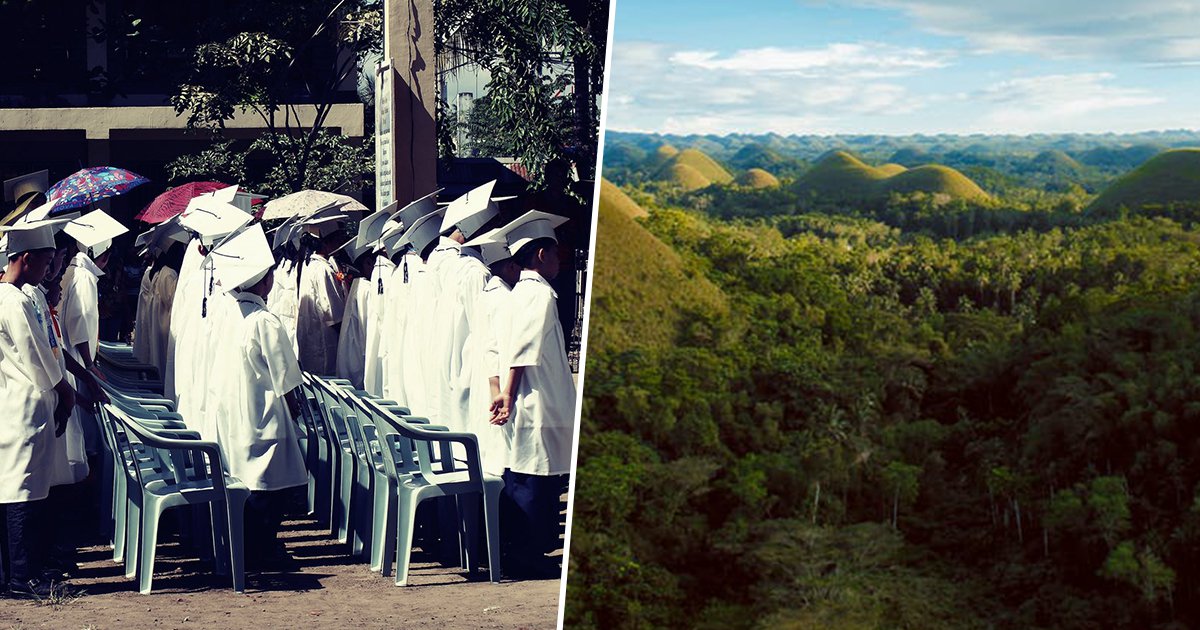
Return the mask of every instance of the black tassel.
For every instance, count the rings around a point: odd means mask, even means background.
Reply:
[[[403,267],[403,280],[405,284],[409,283],[409,277],[408,270],[407,257],[406,255],[402,261]]]
[[[382,278],[381,276],[378,280],[378,295],[382,295],[384,291],[384,287],[383,283]]]

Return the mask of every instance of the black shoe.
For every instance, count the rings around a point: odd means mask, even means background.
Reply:
[[[24,598],[47,599],[52,595],[54,588],[51,581],[44,579],[36,579],[25,582],[11,581],[8,583],[9,594],[14,597]]]

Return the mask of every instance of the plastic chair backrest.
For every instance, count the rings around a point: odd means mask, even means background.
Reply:
[[[467,483],[482,488],[483,477],[477,439],[475,434],[432,430],[406,421],[382,406],[376,401],[368,399],[360,399],[365,406],[372,411],[376,418],[390,425],[400,435],[412,441],[416,453],[419,474],[435,484],[438,476],[458,471],[458,462],[452,457],[444,456],[451,451],[452,444],[457,443],[462,445],[467,459],[461,463],[468,474]],[[435,470],[434,450],[442,452],[443,456],[436,459],[442,464],[441,470]]]
[[[195,465],[196,477],[211,480],[213,492],[220,498],[227,498],[226,478],[224,472],[222,455],[219,447],[216,443],[202,440],[184,440],[162,436],[146,428],[110,404],[103,405],[111,419],[118,423],[125,431],[147,446],[162,451],[183,451]],[[138,483],[142,483],[141,471],[135,466]],[[134,455],[127,439],[126,446],[130,448],[130,454]]]

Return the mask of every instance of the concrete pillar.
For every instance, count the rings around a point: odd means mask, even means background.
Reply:
[[[395,70],[393,86],[392,128],[393,132],[392,157],[395,199],[404,204],[436,189],[437,148],[436,133],[436,62],[434,50],[434,0],[384,0],[384,57],[391,59]]]

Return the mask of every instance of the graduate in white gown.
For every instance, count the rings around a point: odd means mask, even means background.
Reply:
[[[467,415],[464,420],[465,430],[477,434],[484,472],[498,476],[503,475],[507,460],[512,427],[507,423],[500,425],[491,424],[492,403],[500,394],[500,348],[508,342],[499,336],[508,329],[510,290],[519,278],[521,270],[503,242],[487,242],[490,233],[467,243],[472,244],[483,239],[479,244],[484,259],[492,273],[478,301],[471,327],[471,333],[464,347],[464,384],[469,394]]]
[[[198,269],[190,274],[185,287],[192,295],[180,293],[176,299],[186,301],[186,310],[176,310],[174,317],[183,317],[175,332],[175,389],[178,409],[189,429],[198,431],[204,439],[215,440],[215,402],[223,394],[210,382],[212,374],[221,370],[213,361],[213,355],[236,309],[236,303],[227,293],[217,290],[215,274],[218,268],[229,261],[219,256],[207,256],[207,248],[216,246],[220,239],[236,231],[253,218],[233,205],[211,196],[195,198],[180,216],[180,225],[199,235],[205,256],[196,262]]]
[[[344,244],[346,237],[341,228],[340,210],[335,210],[334,214],[322,216],[321,211],[304,222],[306,234],[303,238],[307,249],[312,252],[305,260],[299,279],[298,339],[300,366],[305,370],[321,376],[333,376],[336,371],[337,345],[346,302],[347,288],[344,278],[332,256],[332,252]]]
[[[6,562],[0,569],[0,587],[44,597],[49,595],[50,585],[43,577],[44,547],[38,543],[46,526],[46,502],[52,479],[52,463],[55,437],[63,433],[75,402],[75,394],[50,346],[45,320],[39,318],[34,301],[21,289],[28,284],[36,285],[44,279],[55,256],[54,230],[50,225],[27,224],[4,227],[7,264],[0,282],[0,488],[0,516],[5,521],[0,546]]]
[[[220,443],[228,472],[242,481],[252,491],[246,512],[248,561],[251,566],[271,555],[279,556],[283,551],[276,538],[282,513],[298,489],[307,485],[307,475],[293,414],[300,408],[293,392],[302,382],[300,368],[281,320],[267,309],[265,300],[273,283],[274,259],[260,224],[242,230],[213,251],[213,257],[227,256],[217,266],[216,279],[221,291],[231,293],[237,307],[214,356],[214,363],[222,367],[211,377],[221,395],[216,406],[216,440]]]
[[[279,226],[274,232],[272,249],[277,255],[278,262],[273,271],[274,281],[271,291],[267,299],[268,309],[279,317],[285,328],[291,341],[294,353],[298,355],[297,326],[299,310],[299,291],[300,253],[298,247],[299,236],[296,232],[299,227],[299,217],[292,217]]]
[[[523,270],[509,295],[507,331],[501,333],[500,365],[503,373],[501,393],[494,403],[492,423],[500,425],[511,424],[512,433],[504,477],[504,492],[516,507],[517,520],[502,530],[519,533],[515,543],[520,548],[516,568],[534,575],[555,574],[558,570],[556,563],[545,555],[558,545],[559,498],[566,489],[574,451],[575,388],[566,353],[566,345],[557,309],[557,296],[549,282],[560,272],[554,228],[567,219],[532,210],[501,229],[508,247]]]
[[[405,404],[413,414],[440,421],[441,413],[437,388],[444,382],[431,368],[439,362],[431,355],[430,340],[431,319],[430,308],[436,297],[436,287],[428,263],[438,242],[438,232],[444,208],[429,213],[418,219],[404,233],[396,247],[410,246],[425,264],[401,264],[408,272],[407,296],[402,306],[405,312],[399,357],[401,386],[405,396]]]
[[[362,249],[367,257],[367,274],[364,278],[365,291],[362,307],[363,344],[362,353],[363,368],[362,389],[378,396],[383,396],[383,359],[381,346],[385,291],[395,266],[383,251],[382,236],[399,209],[399,204],[394,202],[360,221],[353,245]],[[339,339],[339,358],[343,352]]]
[[[441,360],[437,368],[444,381],[441,402],[445,424],[453,431],[466,430],[469,412],[469,378],[464,360],[466,345],[479,298],[491,277],[491,273],[477,245],[468,246],[463,243],[489,231],[494,225],[500,223],[499,204],[490,197],[495,184],[494,180],[465,193],[448,205],[441,227],[441,232],[450,234],[449,239],[460,244],[457,259],[447,261],[441,268],[439,293],[434,315],[434,356]]]
[[[366,320],[368,316],[367,303],[371,290],[370,282],[368,276],[371,270],[371,257],[368,250],[351,241],[344,249],[349,260],[353,261],[354,277],[350,285],[338,340],[336,362],[336,375],[340,378],[347,379],[358,389],[363,389],[366,354]]]
[[[144,270],[139,285],[139,289],[134,321],[134,331],[132,343],[132,351],[135,358],[146,364],[152,364],[149,357],[149,339],[152,334],[150,330],[152,324],[146,313],[154,308],[151,304],[153,298],[152,285],[154,276],[157,272],[151,252],[147,250],[143,256],[144,264]]]
[[[148,321],[148,363],[158,368],[160,375],[165,375],[172,311],[179,280],[179,276],[187,246],[175,240],[170,240],[167,244],[167,250],[159,255],[155,262],[156,272],[152,281],[150,307],[146,314]]]

